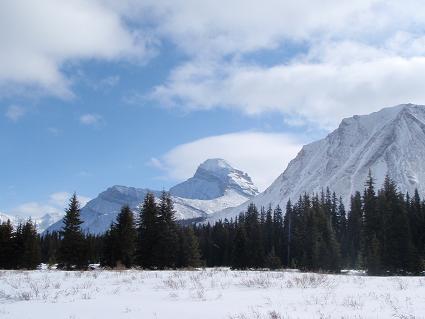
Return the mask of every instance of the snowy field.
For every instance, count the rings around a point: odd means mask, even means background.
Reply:
[[[214,318],[254,319],[268,318],[272,319],[285,318],[425,318],[425,277],[369,277],[354,275],[324,275],[308,273],[288,272],[232,271],[224,269],[208,269],[196,271],[110,271],[68,272],[42,270],[38,271],[0,271],[0,318],[8,319],[41,318],[70,319],[90,318],[97,319],[136,318],[140,319],[157,318],[197,319]]]

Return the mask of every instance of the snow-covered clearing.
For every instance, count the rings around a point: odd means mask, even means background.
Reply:
[[[195,271],[109,271],[67,272],[51,270],[29,271],[0,271],[0,318],[8,319],[41,318],[69,319],[92,318],[136,318],[140,319],[155,318],[194,318],[198,319],[215,318],[254,319],[268,318],[272,319],[285,318],[425,318],[425,277],[371,277],[352,275],[327,275],[308,273],[277,271],[232,271],[224,269],[208,269]]]

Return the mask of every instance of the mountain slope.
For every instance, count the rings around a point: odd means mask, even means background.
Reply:
[[[32,218],[32,221],[36,224],[37,230],[40,234],[53,224],[55,223],[63,217],[63,214],[53,213],[47,213],[40,217],[36,218]],[[11,224],[15,227],[20,223],[24,223],[28,219],[17,216],[13,216],[1,213],[0,214],[0,223],[7,222],[7,220],[10,220]]]
[[[363,190],[368,171],[371,170],[379,188],[382,184],[386,173],[395,181],[400,191],[412,193],[416,187],[421,193],[425,193],[425,106],[407,104],[384,109],[368,115],[354,116],[343,120],[337,129],[331,133],[325,138],[304,146],[295,159],[291,161],[286,169],[265,191],[249,201],[259,206],[278,205],[284,207],[289,199],[296,201],[304,192],[311,193],[318,192],[327,187],[342,196],[344,203],[348,205],[351,194],[358,190]],[[238,207],[218,212],[209,217],[210,221],[233,217],[246,208],[248,202]]]
[[[201,164],[192,178],[170,189],[177,218],[182,219],[203,218],[215,212],[239,205],[258,193],[257,189],[253,184],[250,177],[246,174],[233,168],[225,161],[221,159],[210,159]],[[100,194],[81,209],[82,227],[85,231],[96,234],[104,233],[115,219],[123,205],[129,205],[133,212],[137,212],[141,203],[149,190],[138,188],[122,186],[113,186]],[[49,232],[59,230],[63,227],[62,219],[48,228]],[[151,191],[158,199],[161,192],[157,191]]]
[[[258,192],[250,177],[245,173],[232,167],[224,159],[208,159],[200,165],[196,171],[194,176],[170,189],[170,193],[175,196],[184,198],[204,200],[208,200],[224,196],[227,190],[232,190],[244,196],[255,196]]]

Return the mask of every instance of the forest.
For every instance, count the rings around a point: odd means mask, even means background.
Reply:
[[[170,269],[204,267],[230,267],[234,269],[273,269],[290,268],[309,271],[338,273],[343,269],[365,270],[369,275],[420,275],[424,269],[425,237],[425,202],[416,190],[413,195],[400,193],[394,182],[387,176],[382,187],[378,190],[370,172],[363,192],[357,192],[351,196],[350,207],[346,208],[336,193],[327,189],[318,194],[304,194],[295,202],[289,201],[285,207],[257,207],[251,203],[237,218],[221,220],[213,224],[193,223],[181,223],[175,219],[172,198],[165,191],[157,201],[152,193],[147,195],[137,213],[132,212],[128,206],[123,206],[116,220],[105,234],[98,236],[83,233],[81,229],[80,207],[76,194],[71,199],[65,215],[63,229],[59,232],[38,235],[35,226],[30,220],[14,228],[9,221],[0,225],[0,269],[36,269],[41,262],[63,269],[86,269],[91,264],[99,263],[106,268]]]

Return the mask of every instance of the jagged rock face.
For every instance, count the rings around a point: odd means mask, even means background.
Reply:
[[[33,221],[36,225],[37,231],[40,232],[40,233],[44,231],[53,224],[59,220],[63,217],[63,214],[57,213],[48,213],[38,218],[32,218],[32,223]],[[12,216],[1,213],[0,214],[0,223],[6,222],[9,220],[14,227],[18,226],[20,223],[24,223],[28,220],[27,219],[17,216]]]
[[[270,187],[250,201],[259,206],[278,205],[284,207],[289,199],[295,201],[304,193],[316,193],[327,187],[341,195],[345,204],[349,203],[350,196],[356,191],[362,191],[370,168],[375,179],[377,188],[381,186],[387,173],[396,183],[400,191],[413,193],[416,187],[422,195],[425,191],[425,106],[408,104],[384,109],[368,115],[354,116],[343,120],[338,128],[323,139],[304,146],[297,156],[289,164],[285,171],[274,181]],[[234,217],[247,206],[248,202],[239,207],[227,209],[210,216],[212,220]]]
[[[245,173],[230,166],[227,162],[222,159],[209,159],[199,166],[194,176],[186,181],[175,186],[170,189],[171,194],[178,197],[203,200],[208,200],[224,196],[226,191],[233,190],[242,195],[250,197],[255,196],[258,192],[250,177]]]
[[[203,217],[226,208],[239,205],[258,193],[249,176],[241,171],[235,169],[222,159],[214,159],[206,161],[199,166],[194,176],[188,180],[170,189],[177,219],[189,219]],[[100,234],[106,231],[115,220],[122,206],[129,205],[133,212],[137,213],[144,198],[149,191],[159,198],[161,192],[144,189],[122,186],[113,186],[104,191],[82,208],[80,214],[83,221],[82,227],[84,231],[96,234]],[[63,223],[61,219],[46,230],[55,231],[62,229]]]

